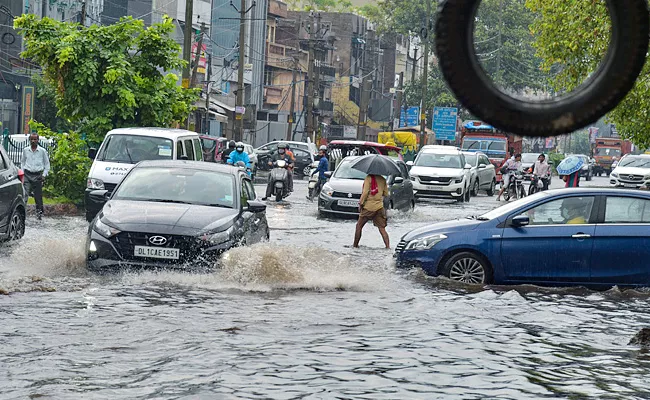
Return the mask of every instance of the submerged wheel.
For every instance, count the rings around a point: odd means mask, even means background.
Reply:
[[[444,265],[441,271],[442,274],[452,280],[469,284],[485,284],[489,282],[491,271],[487,261],[480,256],[470,252],[461,252],[449,258]]]
[[[25,230],[25,223],[24,214],[17,208],[13,211],[8,229],[8,240],[13,241],[11,240],[16,240],[20,239],[24,236]]]

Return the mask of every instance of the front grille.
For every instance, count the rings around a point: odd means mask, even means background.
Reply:
[[[417,195],[432,196],[451,196],[452,192],[445,191],[427,190],[421,190],[417,189]]]
[[[193,262],[201,255],[203,251],[208,245],[204,243],[198,238],[191,236],[161,235],[138,232],[121,232],[110,239],[112,243],[123,259],[128,260],[145,261],[154,261],[160,263],[180,263]],[[134,256],[135,246],[141,246],[167,248],[178,248],[180,256],[178,260],[157,259],[142,257],[138,257]],[[150,236],[161,236],[168,240],[166,244],[161,246],[154,246],[149,241]]]
[[[619,177],[620,180],[626,182],[632,182],[634,183],[641,182],[644,180],[644,176],[640,175],[624,175],[623,174],[619,175]]]
[[[117,185],[118,184],[108,183],[104,183],[105,190],[112,193],[116,187]]]
[[[443,185],[448,184],[451,182],[452,178],[448,177],[437,177],[419,176],[419,180],[423,183],[432,184],[439,184]]]
[[[332,195],[333,198],[337,198],[354,199],[359,199],[361,198],[361,194],[358,194],[352,193],[350,197],[350,193],[334,191]]]

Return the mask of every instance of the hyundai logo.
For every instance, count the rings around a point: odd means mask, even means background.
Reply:
[[[151,244],[157,246],[162,246],[166,244],[167,243],[167,239],[165,237],[161,236],[153,236],[148,239]]]

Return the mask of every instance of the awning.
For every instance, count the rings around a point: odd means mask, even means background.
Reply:
[[[216,120],[220,122],[226,123],[228,122],[228,118],[225,115],[211,111],[209,112],[210,118]]]

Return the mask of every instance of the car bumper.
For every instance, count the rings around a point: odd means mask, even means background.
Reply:
[[[179,260],[161,260],[149,258],[145,258],[139,259],[128,254],[121,254],[112,241],[91,230],[86,242],[87,262],[88,269],[97,272],[125,269],[172,269],[189,270],[211,268],[215,267],[221,255],[232,248],[236,245],[234,241],[228,242],[215,246],[198,250],[191,255],[186,256]]]
[[[460,183],[452,183],[445,185],[438,185],[424,184],[417,180],[412,180],[414,193],[416,197],[437,198],[458,198],[464,195],[465,182],[464,180]]]
[[[634,181],[627,180],[619,178],[613,177],[610,174],[610,186],[620,188],[635,188],[637,189],[643,187],[650,187],[650,180]]]
[[[429,275],[434,276],[439,275],[438,265],[439,265],[443,253],[433,248],[434,249],[419,251],[401,251],[398,249],[394,255],[397,268],[404,269],[417,268],[421,268]]]
[[[359,209],[358,205],[355,206],[339,205],[339,201],[354,201],[358,199],[335,198],[321,192],[319,196],[318,208],[319,212],[344,216],[359,216]]]

